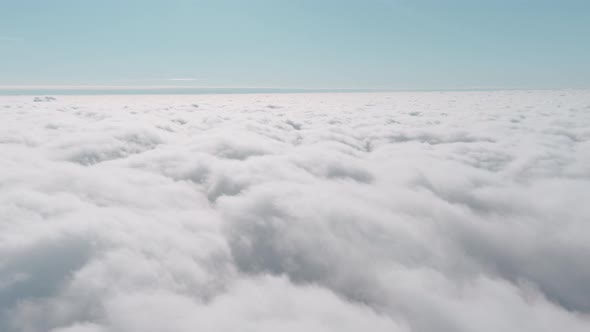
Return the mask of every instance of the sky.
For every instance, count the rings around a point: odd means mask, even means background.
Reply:
[[[67,0],[0,0],[0,86],[140,86],[259,87],[320,89],[324,88],[447,89],[510,88],[569,88],[590,87],[590,2],[585,0],[470,0],[320,0],[194,0],[113,0],[91,1]]]

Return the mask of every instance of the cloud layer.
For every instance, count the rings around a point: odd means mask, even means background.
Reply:
[[[12,332],[198,331],[587,331],[590,327],[590,223],[590,91],[506,92],[165,96],[65,96],[54,98],[0,97],[0,330]]]

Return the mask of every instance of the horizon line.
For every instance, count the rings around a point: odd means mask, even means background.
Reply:
[[[141,85],[137,86],[131,85],[0,85],[0,95],[19,95],[50,94],[65,95],[72,94],[81,95],[88,94],[93,95],[106,94],[163,94],[234,94],[257,93],[335,93],[348,92],[352,93],[373,92],[442,92],[495,91],[518,91],[577,90],[588,90],[590,87],[533,88],[517,87],[496,87],[492,86],[468,87],[462,88],[458,87],[448,88],[398,88],[384,87],[362,88],[313,88],[291,87],[237,86],[238,87],[206,86],[166,85]]]
[[[574,89],[590,89],[590,87],[571,86],[567,87],[534,87],[512,86],[478,86],[456,87],[445,88],[437,87],[430,87],[420,88],[414,87],[404,88],[383,86],[363,87],[312,87],[290,86],[214,86],[192,85],[119,85],[97,84],[82,84],[78,85],[66,84],[0,84],[0,89],[8,90],[51,89],[76,90],[111,89],[115,90],[126,89],[144,89],[148,90],[153,89],[258,89],[281,90],[389,90],[394,91],[398,90],[402,91],[411,90],[419,91],[423,90],[432,91],[473,90],[491,89],[496,90],[551,90]],[[171,81],[188,81],[193,79],[177,78],[179,79],[167,79]]]
[[[259,86],[213,86],[191,85],[66,85],[58,84],[56,85],[0,85],[0,89],[26,90],[33,89],[61,89],[65,90],[106,89],[118,90],[125,89],[143,89],[147,90],[168,89],[259,89],[282,90],[357,90],[361,89],[366,90],[376,90],[393,89],[388,87],[372,87],[368,88],[354,87],[311,87]],[[174,79],[176,81],[187,80],[189,79]]]

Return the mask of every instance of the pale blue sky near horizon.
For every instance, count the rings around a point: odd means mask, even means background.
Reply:
[[[0,0],[0,86],[66,85],[71,86],[181,86],[226,87],[399,89],[538,88],[590,88],[590,1],[586,0],[339,0],[166,0],[113,0],[91,1],[69,0]]]

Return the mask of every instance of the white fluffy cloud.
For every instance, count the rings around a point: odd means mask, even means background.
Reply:
[[[0,96],[0,330],[9,332],[204,331],[587,331],[590,327],[590,223],[590,91],[583,91],[501,92],[168,96],[62,96],[55,99]]]

